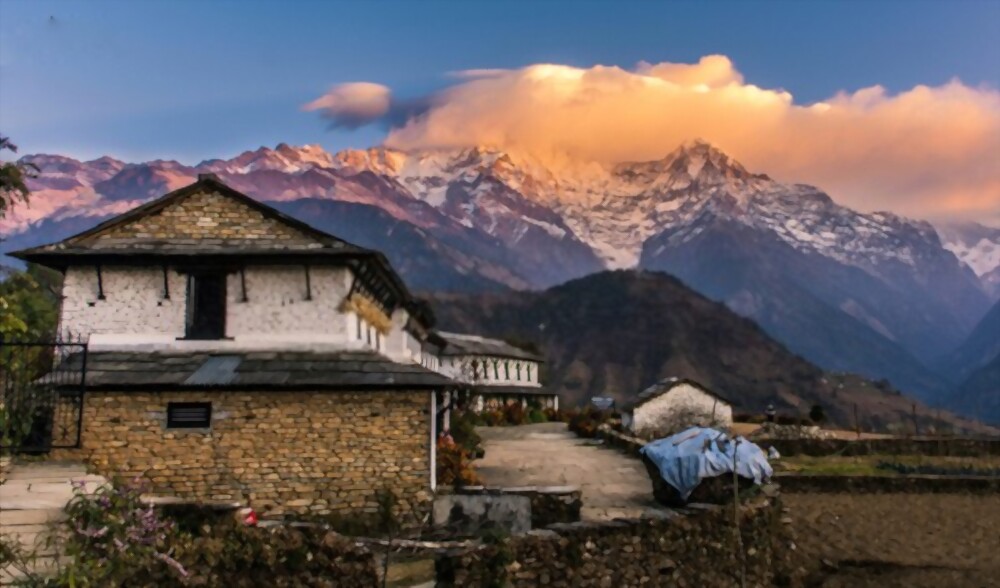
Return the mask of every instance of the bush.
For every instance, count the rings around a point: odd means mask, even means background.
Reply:
[[[437,483],[446,486],[464,486],[477,485],[481,483],[472,466],[472,454],[456,443],[438,442],[437,447]]]
[[[503,410],[505,424],[512,425],[519,425],[526,424],[528,420],[526,412],[519,402],[506,405]]]
[[[819,424],[825,421],[826,419],[825,411],[822,405],[814,404],[811,408],[809,414],[809,418],[814,424]]]
[[[611,419],[612,415],[609,411],[602,411],[592,406],[588,406],[580,410],[568,411],[568,429],[581,437],[592,438],[596,436],[598,427]]]
[[[532,423],[541,423],[548,422],[548,418],[546,414],[542,410],[536,409],[532,409],[528,414],[528,420]]]
[[[328,586],[330,577],[338,578],[343,586],[368,586],[377,584],[378,574],[372,554],[326,529],[261,528],[249,527],[229,516],[208,518],[186,530],[140,501],[143,489],[138,484],[101,487],[92,496],[85,494],[82,484],[75,487],[75,495],[67,507],[67,519],[60,533],[54,534],[56,551],[62,555],[60,566],[48,578],[26,577],[24,585],[59,587],[82,587],[125,586],[139,588],[166,586],[228,586],[235,588],[263,586],[296,587]]]
[[[482,440],[476,431],[475,428],[480,420],[472,411],[462,411],[464,412],[454,414],[451,423],[451,428],[450,433],[455,443],[474,456],[481,448],[481,444]]]

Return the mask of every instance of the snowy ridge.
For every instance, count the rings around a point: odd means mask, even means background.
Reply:
[[[679,240],[697,234],[699,224],[718,217],[772,233],[796,249],[815,253],[877,274],[887,265],[919,266],[922,260],[946,255],[932,226],[884,212],[864,214],[839,205],[817,187],[776,182],[764,174],[751,173],[729,156],[704,141],[690,141],[659,160],[602,165],[590,162],[570,162],[551,170],[530,155],[483,147],[404,152],[378,147],[330,154],[317,145],[264,147],[227,159],[207,160],[190,167],[169,160],[130,165],[108,157],[85,162],[52,154],[24,157],[41,169],[31,207],[19,209],[0,223],[0,229],[9,234],[21,233],[38,220],[120,210],[110,202],[138,201],[184,184],[202,172],[214,172],[235,180],[276,172],[286,177],[280,181],[269,175],[265,199],[288,201],[311,196],[379,205],[395,216],[425,226],[405,201],[424,202],[462,226],[474,227],[515,246],[536,229],[559,241],[581,242],[595,252],[607,268],[635,267],[645,241],[665,231],[673,231]],[[1000,266],[1000,229],[974,242],[954,237],[945,246],[981,276]],[[364,179],[365,171],[381,179],[383,187]]]

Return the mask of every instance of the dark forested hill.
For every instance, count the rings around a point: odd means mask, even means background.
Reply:
[[[822,404],[833,420],[848,425],[855,402],[866,424],[879,428],[908,422],[912,401],[884,383],[874,383],[861,377],[826,372],[787,350],[751,321],[697,293],[669,275],[655,272],[615,271],[595,274],[540,292],[517,292],[471,295],[440,295],[433,300],[441,329],[481,332],[489,335],[538,343],[549,360],[546,373],[548,384],[563,395],[564,402],[578,404],[595,395],[610,395],[623,402],[661,377],[673,376],[693,378],[738,400],[738,411],[760,411],[771,401],[784,412],[806,414],[813,404]],[[923,421],[935,412],[917,405]]]

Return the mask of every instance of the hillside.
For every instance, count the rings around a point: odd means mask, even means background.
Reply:
[[[975,414],[983,421],[993,423],[1000,423],[1000,353],[995,358],[972,373],[969,377],[959,388],[952,402],[956,408],[967,414]]]
[[[909,422],[912,401],[883,383],[877,384],[859,377],[825,372],[774,341],[753,322],[691,290],[676,278],[657,272],[612,271],[592,275],[540,292],[517,292],[474,295],[438,295],[433,301],[441,329],[476,331],[494,336],[538,343],[547,357],[546,380],[570,404],[580,404],[595,395],[610,395],[623,402],[659,378],[673,376],[693,378],[738,400],[740,412],[760,412],[771,401],[783,412],[805,414],[813,404],[822,404],[832,421],[849,426],[855,402],[865,426],[882,429]],[[919,419],[928,423],[935,412],[918,404]]]
[[[947,359],[941,370],[951,375],[956,382],[963,382],[976,371],[985,366],[1000,355],[1000,300],[986,314],[965,340]]]

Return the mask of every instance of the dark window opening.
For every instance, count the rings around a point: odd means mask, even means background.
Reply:
[[[226,293],[226,274],[198,274],[189,276],[188,287],[187,323],[186,338],[193,339],[221,339],[225,337]]]
[[[174,429],[205,428],[210,428],[211,422],[212,406],[210,402],[172,402],[167,404],[167,429]]]

